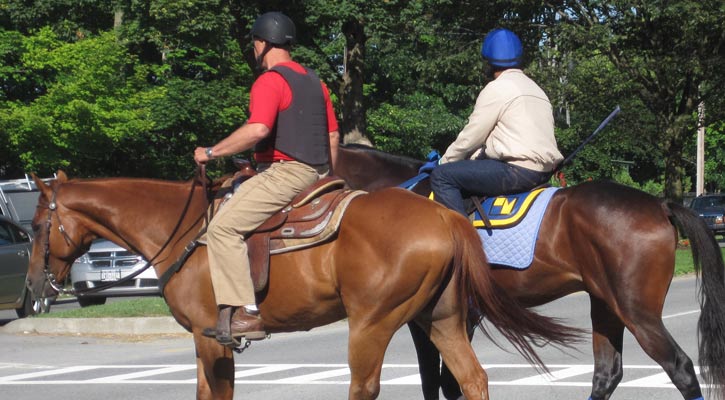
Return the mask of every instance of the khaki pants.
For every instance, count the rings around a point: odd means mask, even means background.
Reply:
[[[246,244],[243,237],[258,227],[271,216],[291,202],[294,197],[326,174],[320,174],[317,169],[299,162],[275,162],[265,170],[245,181],[214,217],[209,224],[207,234],[208,257],[215,297],[218,305],[242,306],[256,304]]]

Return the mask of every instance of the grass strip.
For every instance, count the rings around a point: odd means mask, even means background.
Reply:
[[[52,307],[50,313],[36,315],[35,318],[119,318],[142,317],[154,317],[171,316],[169,309],[162,297],[144,297],[112,302],[107,304],[92,306],[70,310],[54,311]]]
[[[688,246],[688,248],[677,249],[675,256],[675,274],[676,276],[694,273],[694,267],[691,250]],[[725,248],[721,248],[721,253],[725,259]]]

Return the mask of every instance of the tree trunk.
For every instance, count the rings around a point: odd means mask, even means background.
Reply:
[[[674,201],[681,202],[683,198],[683,184],[682,180],[685,175],[685,165],[683,159],[683,152],[685,141],[691,137],[689,128],[691,124],[692,117],[688,114],[667,117],[668,123],[665,129],[665,135],[666,139],[664,147],[666,157],[665,164],[665,185],[664,194],[665,198]]]
[[[364,32],[363,21],[351,18],[342,25],[343,32],[346,42],[346,48],[343,77],[340,87],[340,96],[341,114],[340,129],[343,143],[353,143],[372,144],[366,135],[366,121],[363,92],[365,48],[367,38]]]

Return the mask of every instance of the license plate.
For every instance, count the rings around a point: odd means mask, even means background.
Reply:
[[[101,281],[118,281],[121,277],[121,271],[119,270],[102,270],[101,273]]]

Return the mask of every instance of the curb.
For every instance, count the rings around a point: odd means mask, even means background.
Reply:
[[[33,333],[38,334],[65,334],[88,335],[148,335],[171,334],[190,334],[171,317],[148,317],[146,318],[27,318],[14,320],[4,326],[0,327],[0,332],[4,333],[23,334]]]

